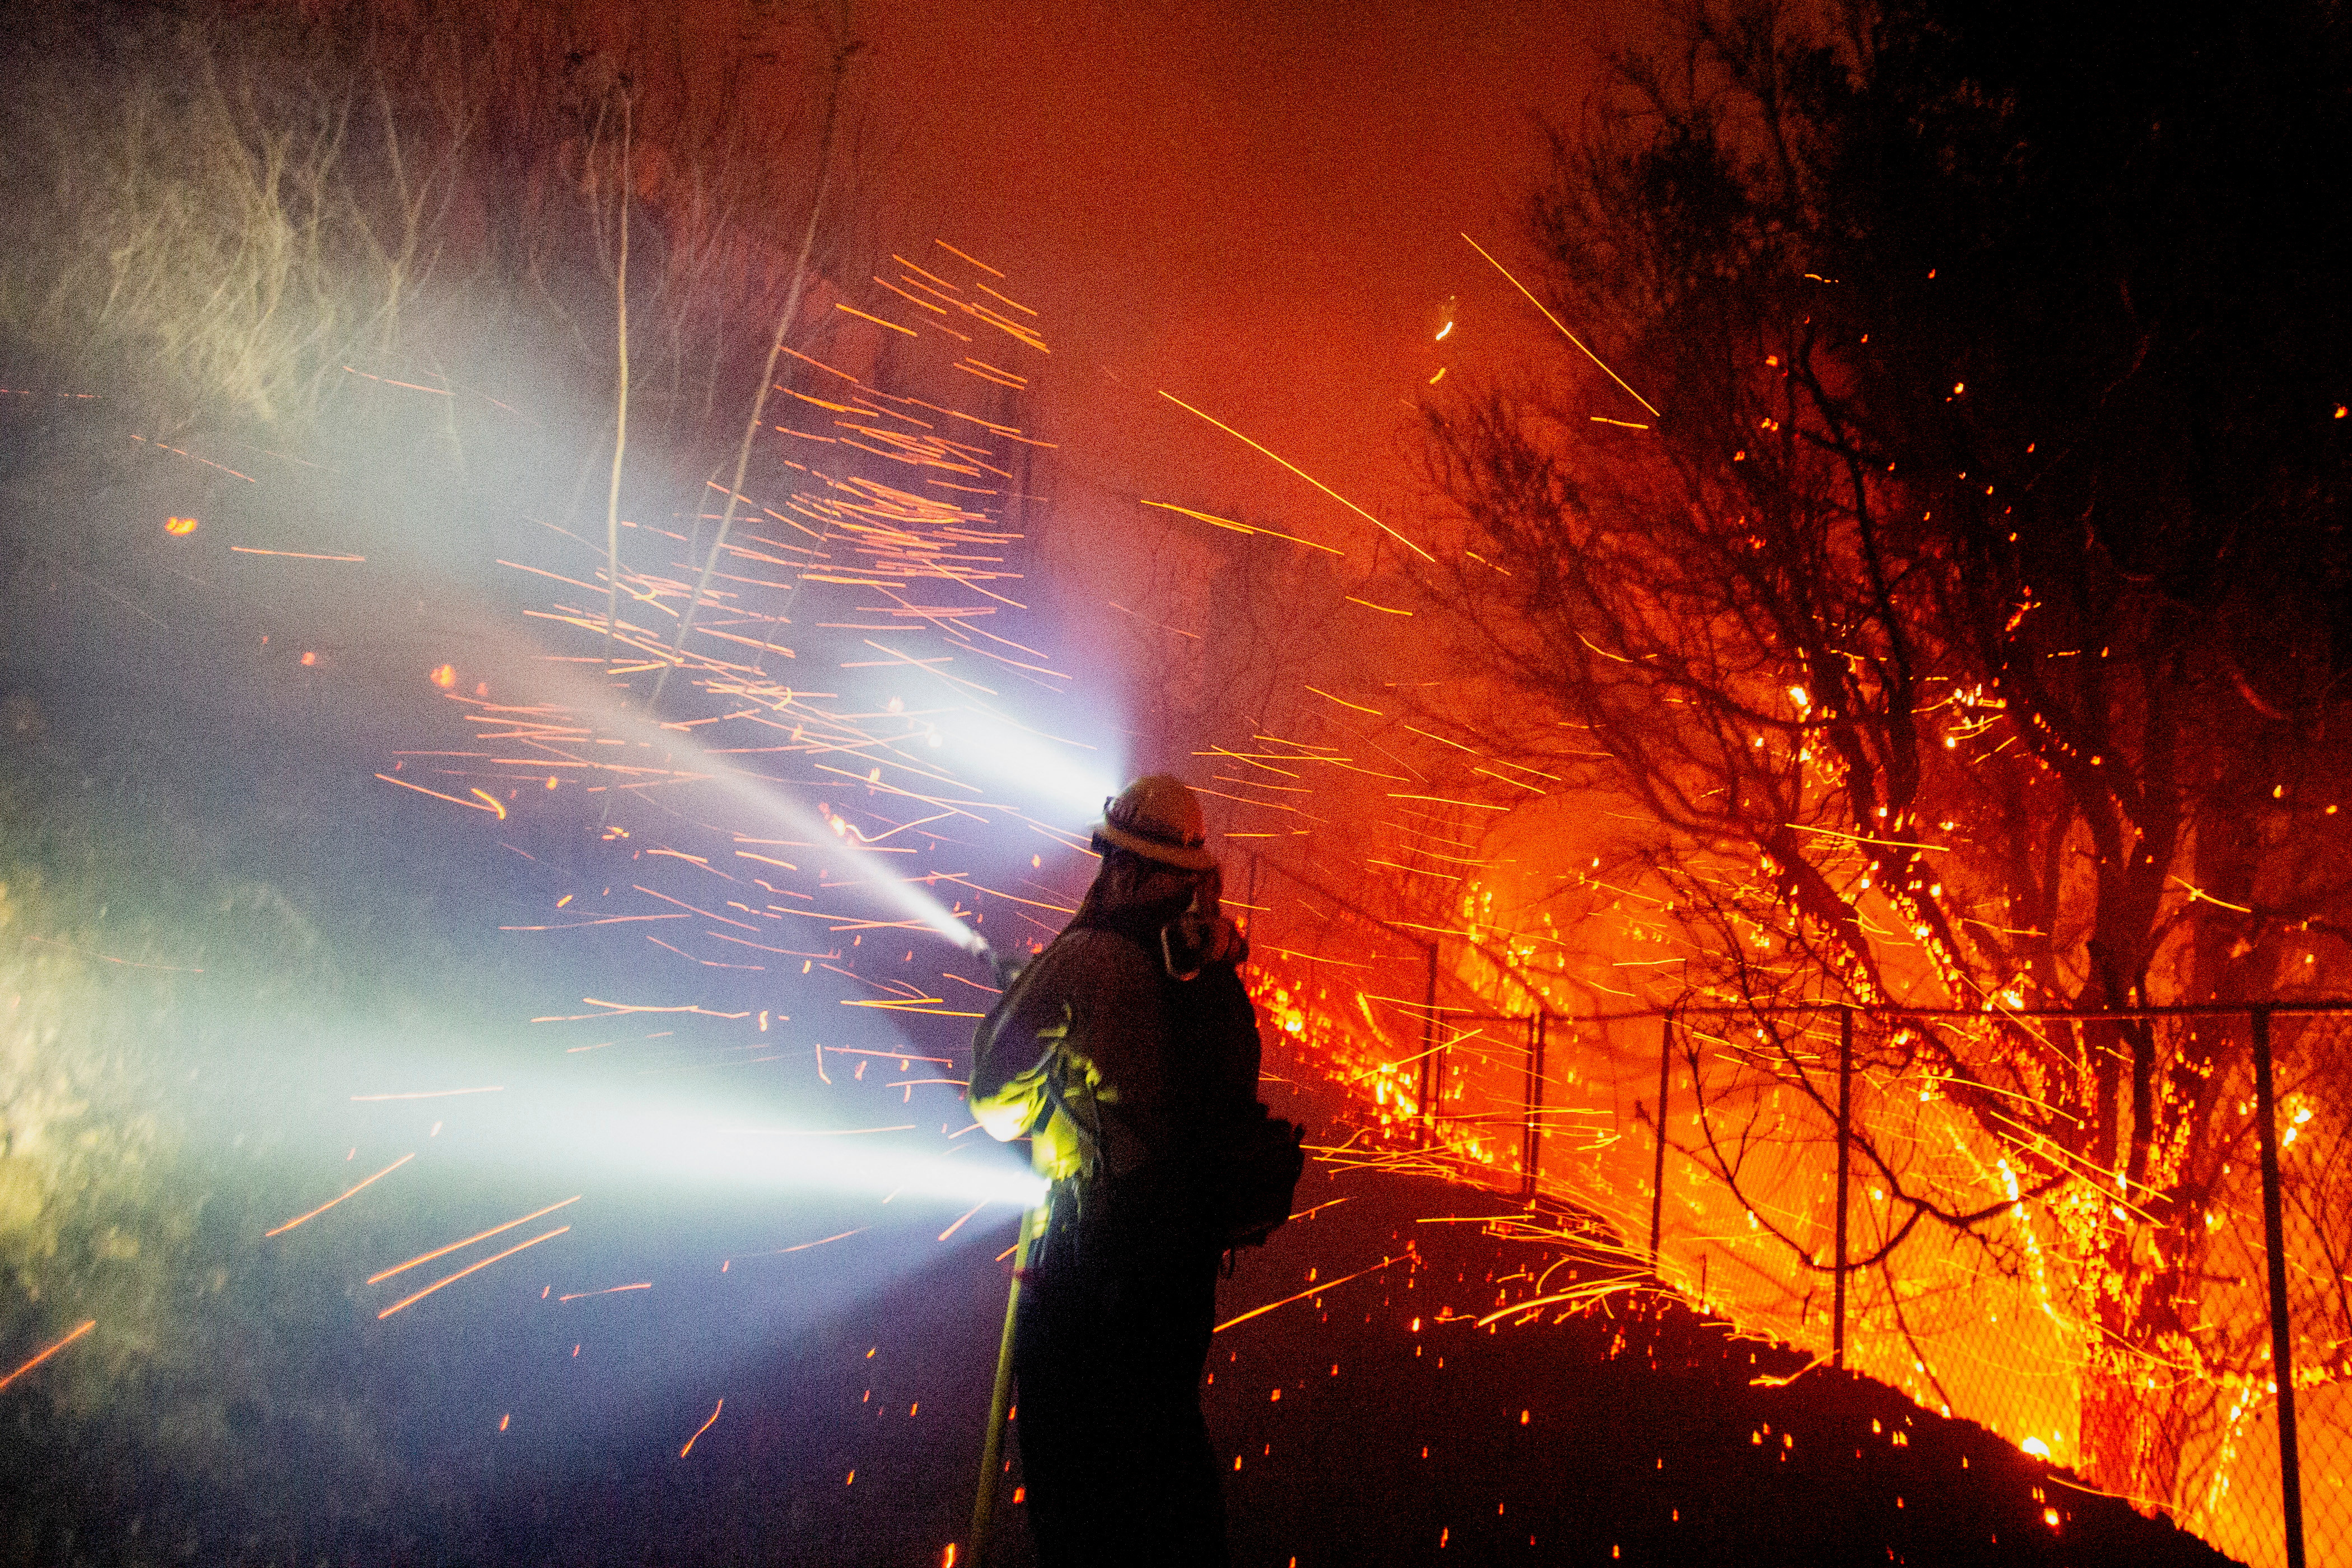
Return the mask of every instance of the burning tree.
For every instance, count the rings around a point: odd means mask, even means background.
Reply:
[[[2112,8],[1892,3],[1849,8],[1835,37],[1807,37],[1771,3],[1681,12],[1677,53],[1620,59],[1616,93],[1552,150],[1531,214],[1547,304],[1596,354],[1429,409],[1429,463],[1468,548],[1423,583],[1507,700],[1449,707],[1451,733],[1632,802],[1636,856],[1700,988],[1758,1008],[1748,1063],[1820,1100],[1820,1054],[1768,1004],[1806,1001],[1946,1009],[1865,1040],[1867,1071],[1953,1111],[2009,1188],[1970,1207],[1925,1176],[1890,1127],[1862,1127],[1854,1157],[1903,1218],[1893,1239],[1941,1228],[2009,1266],[2037,1247],[2069,1260],[2056,1306],[2078,1337],[2084,1467],[2105,1486],[2151,1502],[2178,1498],[2186,1426],[2219,1386],[2259,1386],[2266,1350],[2206,1325],[2209,1238],[2245,1197],[2252,1141],[2241,1034],[2208,1021],[2101,1019],[2069,1029],[2016,1014],[2318,995],[2342,976],[2352,844],[2337,810],[2352,629],[2345,534],[2347,254],[2332,173],[2347,131],[2346,31],[2324,6],[2263,6],[2150,30]],[[2290,1060],[2288,1085],[2340,1104],[2344,1063]]]

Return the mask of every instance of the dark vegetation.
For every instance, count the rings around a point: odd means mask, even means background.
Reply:
[[[600,18],[521,4],[295,7],[106,1],[18,10],[5,54],[12,243],[0,272],[0,343],[16,385],[104,396],[136,408],[153,435],[226,429],[297,443],[352,404],[359,372],[454,380],[480,392],[556,387],[610,433],[623,278],[630,319],[632,427],[651,449],[685,467],[724,450],[755,384],[766,325],[788,299],[827,130],[855,157],[854,108],[837,91],[856,46],[842,12],[761,4]]]

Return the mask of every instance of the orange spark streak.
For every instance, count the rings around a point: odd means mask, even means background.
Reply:
[[[991,374],[975,361],[967,361],[958,362],[952,367],[992,384],[1021,390],[1025,386],[1025,382],[1013,381],[1000,376]]]
[[[357,371],[355,367],[346,364],[342,367],[347,373],[352,373],[380,383],[407,390],[415,390],[436,395],[449,396],[455,395],[450,390],[400,381]]]
[[[919,336],[912,329],[857,309],[845,303],[836,302],[836,309],[895,331],[912,337]]]
[[[47,946],[56,946],[78,955],[121,966],[175,972],[199,974],[205,972],[202,968],[138,962],[99,953],[50,938],[28,936],[26,940]]]
[[[1264,535],[1304,546],[1337,556],[1343,556],[1344,552],[1335,548],[1267,528],[1246,524],[1173,504],[1149,500],[1139,500],[1143,506],[1179,513],[1223,529],[1248,535]]]
[[[1655,418],[1664,417],[1658,410],[1636,392],[1559,320],[1549,308],[1494,257],[1465,233],[1462,237],[1509,281],[1572,343]]]
[[[662,947],[703,967],[722,967],[742,970],[763,970],[765,966],[731,964],[719,961],[703,959],[657,937],[648,935],[646,939],[656,946]]]
[[[503,1086],[485,1086],[475,1088],[425,1092],[415,1092],[371,1094],[356,1094],[350,1097],[352,1102],[371,1102],[425,1099],[498,1092],[503,1092]]]
[[[782,956],[795,956],[812,959],[824,959],[836,955],[812,952],[807,950],[789,949],[752,942],[720,932],[711,931],[705,934],[714,938]]]
[[[402,1156],[383,1169],[356,1184],[336,1197],[266,1232],[265,1239],[273,1238],[301,1224],[331,1207],[415,1157],[412,1152]]]
[[[1519,1301],[1496,1310],[1474,1321],[1473,1327],[1484,1327],[1499,1320],[1523,1312],[1538,1311],[1549,1306],[1572,1301],[1589,1301],[1623,1287],[1617,1281],[1601,1280],[1566,1291]]]
[[[490,1237],[494,1236],[581,1200],[582,1195],[576,1195],[573,1198],[564,1200],[416,1257],[371,1276],[366,1282],[373,1285],[416,1265],[432,1260]]]
[[[934,244],[961,259],[1001,279],[1006,277],[1004,273],[972,256],[942,240],[935,238]]]
[[[913,917],[898,921],[879,921],[810,910],[786,909],[778,914],[824,919],[839,923],[827,927],[830,932],[861,932],[874,930],[929,930],[925,922]],[[759,944],[746,943],[742,945],[755,946]]]
[[[1213,1332],[1219,1333],[1287,1304],[1322,1292],[1387,1267],[1412,1255],[1408,1253],[1384,1259],[1379,1263],[1342,1278],[1317,1284],[1305,1291],[1249,1311],[1217,1325]]]
[[[764,1255],[782,1255],[814,1248],[848,1238],[861,1233],[865,1228],[858,1228],[853,1230],[840,1233],[814,1241],[787,1247]]]
[[[2192,902],[2206,902],[2220,907],[2240,913],[2252,915],[2253,911],[2247,906],[2238,905],[2218,898],[2177,875],[2173,875],[2168,879],[2177,883],[2188,892]]]
[[[268,549],[247,547],[231,546],[231,552],[296,559],[343,562],[364,562],[367,558],[360,555],[321,554]]]
[[[1311,821],[1321,822],[1326,820],[1314,817],[1296,807],[1282,803],[1263,801],[1195,786],[1194,792],[1267,809],[1282,810],[1307,817]]]
[[[958,1218],[940,1233],[937,1239],[940,1242],[946,1241],[971,1218],[987,1206],[984,1202],[974,1207]]]
[[[681,1448],[679,1457],[683,1458],[688,1455],[695,1442],[717,1421],[723,1407],[723,1396],[718,1402],[709,1416],[687,1441]]]
[[[1860,845],[1914,849],[1931,852],[1950,852],[1953,847],[1949,845],[1892,840],[1851,833],[1832,829],[1792,822],[1786,824],[1792,831],[1844,840]]]
[[[610,924],[682,919],[690,917],[687,913],[606,917],[562,925],[506,925],[497,928],[502,931],[540,932],[576,929]]]
[[[669,1006],[621,1004],[590,997],[583,997],[583,1004],[611,1009],[609,1013],[576,1015],[551,1015],[534,1018],[530,1022],[600,1020],[621,1015],[642,1013],[675,1013],[694,1014],[725,1019],[740,1019],[751,1017],[751,1011],[721,1012],[705,1009],[697,1004]]]
[[[251,476],[223,465],[158,440],[151,441],[147,438],[132,434],[131,439],[213,467],[249,484],[257,483]]]
[[[569,1301],[605,1294],[640,1291],[654,1288],[649,1281],[626,1284],[594,1291],[572,1293],[558,1298],[559,1301]]]
[[[1160,395],[1261,453],[1368,520],[1427,560],[1434,561],[1434,557],[1364,509],[1263,445],[1163,390]]]
[[[968,873],[938,873],[925,877],[899,879],[909,883],[945,881],[970,888],[976,893],[1031,907],[1066,915],[1075,915],[1075,906],[1024,898],[988,887],[972,881]]]
[[[1766,1374],[1748,1379],[1749,1385],[1756,1387],[1785,1387],[1816,1367],[1829,1364],[1828,1357],[1817,1355],[1794,1372],[1783,1376]]]
[[[421,1290],[377,1313],[380,1322],[446,1285],[516,1253],[568,1231],[572,1228],[567,1225],[537,1237],[475,1263]]]
[[[1017,301],[985,285],[979,285],[981,291],[988,294],[1004,303],[1031,316],[1036,316],[1038,311]]]
[[[1353,703],[1309,685],[1304,688],[1311,693],[1343,706],[1377,716],[1381,715],[1381,710]]]
[[[956,286],[919,267],[895,253],[891,253],[891,258],[912,272],[919,274],[925,279],[952,293],[961,291]]]
[[[5,1377],[0,1379],[0,1390],[4,1390],[19,1377],[37,1367],[95,1328],[96,1319],[85,1321],[60,1339],[37,1354]]]
[[[736,880],[722,872],[717,872],[709,865],[708,858],[662,847],[649,847],[641,852],[650,855],[675,858],[692,863],[730,881]],[[733,717],[746,716],[742,715],[724,716]]]
[[[825,1049],[836,1054],[849,1054],[894,1059],[906,1062],[919,1061],[945,1067],[953,1065],[950,1059],[929,1057],[902,1051],[886,1051],[833,1046]]]
[[[1388,798],[1395,800],[1418,800],[1492,811],[1506,811],[1508,808],[1426,795],[1391,792]]]
[[[1375,967],[1370,963],[1339,960],[1317,954],[1276,946],[1269,944],[1253,944],[1254,949],[1290,957],[1317,962],[1328,966],[1370,968]]]
[[[578,580],[565,577],[554,572],[512,561],[500,559],[495,564],[549,578],[571,586],[592,590],[593,585]]]
[[[845,999],[839,1004],[846,1007],[869,1008],[933,1016],[976,1019],[986,1017],[984,1013],[920,1006],[916,999]],[[942,998],[922,998],[921,1000],[937,1001]]]
[[[875,275],[871,280],[922,308],[945,316],[947,312],[942,307],[921,298]]]
[[[387,775],[378,773],[373,776],[380,779],[470,809],[489,811],[494,810],[493,806],[448,795]]]
[[[1113,609],[1164,631],[1196,641],[1204,641],[1202,634],[1179,628],[1152,619],[1115,601],[1106,600],[1107,603]]]
[[[979,360],[975,357],[967,356],[964,363],[999,377],[1007,378],[1015,387],[1026,387],[1027,378],[1007,370]]]

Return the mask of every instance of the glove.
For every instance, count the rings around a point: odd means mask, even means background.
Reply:
[[[1163,962],[1169,976],[1181,981],[1192,980],[1208,965],[1242,962],[1247,956],[1247,943],[1234,922],[1220,915],[1207,918],[1190,911],[1161,929],[1160,939]]]

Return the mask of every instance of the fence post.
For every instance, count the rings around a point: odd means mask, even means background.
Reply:
[[[1654,1120],[1655,1143],[1649,1250],[1654,1272],[1659,1264],[1662,1236],[1663,1188],[1673,1037],[1673,1017],[1670,1011],[1662,1018],[1658,1092]]]
[[[2277,1387],[2281,1489],[2286,1568],[2305,1568],[2305,1552],[2279,1158],[2276,1127],[2270,1008],[2258,1006],[2251,1011],[2258,1139],[2261,1168],[2273,1373]]]
[[[1538,1195],[1543,1071],[1546,1040],[1546,1016],[1540,1005],[1530,1014],[1528,1056],[1523,1130],[1523,1164],[1522,1201],[1532,1201]]]
[[[1848,1196],[1850,1178],[1850,1141],[1853,1012],[1850,1005],[1840,1009],[1839,1075],[1838,1082],[1832,1325],[1832,1366],[1841,1369],[1844,1367],[1848,1240]]]
[[[1426,973],[1424,1004],[1424,1028],[1423,1032],[1420,1079],[1420,1098],[1424,1144],[1433,1137],[1438,1096],[1442,1090],[1442,1075],[1435,1059],[1436,1046],[1435,1002],[1439,958],[1438,943],[1433,940],[1426,948]]]

